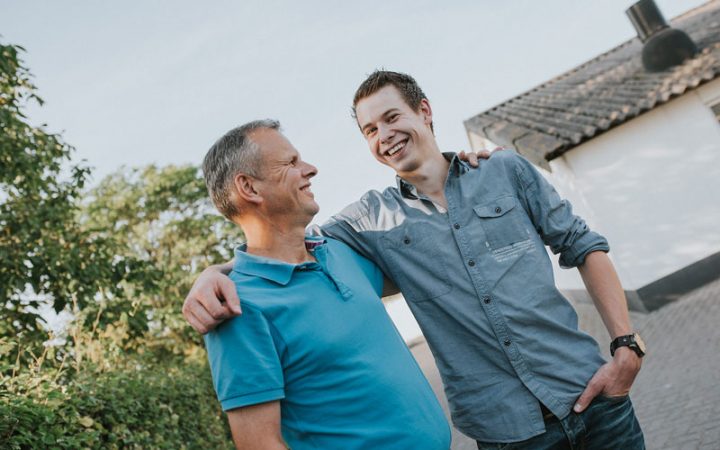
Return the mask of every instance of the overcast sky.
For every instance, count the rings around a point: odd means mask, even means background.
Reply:
[[[321,206],[321,221],[370,188],[380,189],[394,182],[392,172],[374,161],[349,114],[353,92],[367,74],[379,67],[413,74],[433,104],[436,134],[444,152],[469,148],[462,121],[607,51],[636,34],[624,12],[634,2],[630,0],[575,0],[359,1],[128,1],[122,2],[1,0],[0,5],[0,31],[2,42],[23,45],[28,51],[22,57],[33,73],[46,106],[29,110],[33,123],[47,123],[49,131],[60,132],[95,169],[95,180],[123,165],[199,163],[210,145],[227,130],[249,120],[270,117],[280,119],[288,136],[307,160],[320,168],[313,189]],[[667,20],[704,2],[699,0],[656,0]]]

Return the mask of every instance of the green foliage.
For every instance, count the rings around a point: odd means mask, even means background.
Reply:
[[[69,303],[81,308],[93,301],[100,291],[109,296],[118,295],[118,281],[132,277],[132,268],[139,262],[114,257],[117,252],[113,241],[91,229],[83,228],[77,219],[79,201],[89,173],[89,168],[69,164],[73,149],[62,141],[58,135],[48,133],[45,129],[31,126],[22,112],[28,101],[41,102],[30,80],[30,75],[18,58],[21,47],[0,44],[0,167],[0,266],[0,336],[13,336],[27,346],[35,346],[43,341],[42,319],[36,309],[41,302],[50,301],[56,311],[62,311]]]
[[[151,166],[140,169],[122,169],[102,180],[98,186],[89,192],[83,214],[85,226],[103,231],[117,243],[118,256],[125,260],[143,262],[148,269],[131,282],[124,283],[125,293],[113,302],[106,302],[100,320],[100,329],[126,314],[130,323],[127,342],[130,347],[155,352],[157,357],[187,353],[189,344],[200,344],[200,337],[187,324],[181,313],[182,300],[201,268],[231,259],[231,250],[242,236],[240,229],[219,216],[210,203],[203,179],[197,167],[187,165],[162,167]]]
[[[182,301],[198,271],[208,265],[227,260],[235,243],[241,236],[239,229],[216,214],[211,206],[198,168],[191,166],[121,170],[101,181],[93,190],[86,190],[90,169],[72,162],[73,149],[58,136],[30,125],[22,110],[30,102],[39,102],[29,73],[18,57],[21,47],[0,43],[0,449],[63,448],[230,448],[230,435],[213,390],[200,337],[188,326],[181,314]],[[70,311],[73,319],[60,338],[50,345],[37,307],[48,303],[57,311]]]
[[[25,373],[4,381],[5,385],[0,387],[0,449],[17,449],[53,448],[62,449],[103,448],[227,449],[232,448],[227,422],[214,396],[207,364],[192,363],[181,366],[123,367],[107,373],[81,373],[70,383],[57,382],[55,372]]]

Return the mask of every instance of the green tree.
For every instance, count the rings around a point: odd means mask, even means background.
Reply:
[[[231,256],[233,246],[243,237],[240,229],[220,216],[211,204],[199,168],[190,165],[159,167],[152,165],[144,168],[122,169],[107,177],[89,192],[84,209],[84,224],[91,229],[103,230],[116,241],[120,258],[145,263],[148,268],[144,276],[123,284],[125,293],[114,301],[106,303],[100,319],[101,323],[118,321],[124,313],[129,320],[127,345],[142,351],[153,351],[173,356],[188,352],[187,344],[199,343],[200,336],[188,326],[181,313],[182,300],[200,270],[209,265],[228,260]]]
[[[42,104],[31,81],[31,76],[19,58],[22,47],[0,44],[0,224],[0,338],[8,336],[27,350],[36,351],[46,337],[37,308],[42,302],[50,302],[56,311],[62,311],[69,303],[81,308],[94,301],[99,292],[111,296],[118,294],[117,282],[128,277],[133,262],[114,257],[116,250],[111,240],[92,229],[82,227],[78,220],[79,201],[90,171],[87,167],[70,163],[73,150],[59,135],[50,133],[45,128],[30,125],[23,111],[30,101]]]

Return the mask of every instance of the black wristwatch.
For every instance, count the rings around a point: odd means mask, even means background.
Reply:
[[[617,348],[625,346],[629,347],[631,349],[641,358],[645,355],[646,351],[645,343],[637,333],[632,334],[618,337],[613,340],[610,345],[610,352],[613,357]]]

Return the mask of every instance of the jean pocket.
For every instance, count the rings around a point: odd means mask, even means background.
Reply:
[[[610,396],[602,394],[601,394],[597,396],[598,400],[608,403],[613,404],[617,404],[622,403],[629,400],[629,394],[622,395],[618,396]]]

